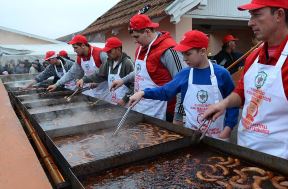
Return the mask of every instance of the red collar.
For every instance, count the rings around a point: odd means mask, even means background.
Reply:
[[[90,59],[91,55],[91,50],[92,46],[89,46],[88,53],[88,55],[86,56],[82,55],[84,56],[78,56],[82,59],[85,60]]]
[[[286,44],[288,39],[288,34],[286,37],[280,44],[275,51],[275,53],[267,59],[268,49],[268,45],[267,41],[261,49],[259,53],[259,62],[265,64],[270,65],[274,65],[276,63],[280,56]]]

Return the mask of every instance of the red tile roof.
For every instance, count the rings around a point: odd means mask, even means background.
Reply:
[[[145,5],[151,5],[151,8],[144,14],[146,14],[152,18],[153,18],[166,15],[164,11],[174,0],[121,0],[121,1],[109,10],[90,25],[85,29],[82,32],[83,35],[87,35],[93,33],[99,32],[110,29],[118,27],[123,26],[129,23],[129,19],[138,12],[138,10],[142,9]]]

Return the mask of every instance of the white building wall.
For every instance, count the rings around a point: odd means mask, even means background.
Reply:
[[[0,30],[0,44],[10,45],[21,44],[54,44],[51,42],[39,39],[26,36],[18,34],[15,33],[2,30]]]
[[[186,16],[190,15],[193,18],[203,18],[218,19],[239,20],[248,20],[250,17],[248,11],[238,11],[237,7],[239,6],[250,2],[250,0],[207,0],[207,6],[201,6],[201,9],[197,9],[193,10],[190,11],[185,14]]]

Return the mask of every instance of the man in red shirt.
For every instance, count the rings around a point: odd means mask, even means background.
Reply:
[[[148,16],[143,14],[139,14],[134,16],[130,19],[129,32],[131,36],[139,46],[136,50],[135,55],[135,71],[120,80],[115,80],[112,85],[112,89],[116,89],[125,83],[134,81],[135,92],[149,88],[160,86],[162,86],[172,80],[172,79],[185,65],[181,54],[172,49],[176,44],[175,40],[170,36],[169,32],[162,31],[160,32],[156,31],[160,24],[152,22]],[[181,100],[179,95],[176,111],[175,108],[175,98],[167,102],[165,101],[146,99],[141,100],[134,108],[134,110],[154,117],[172,122],[175,110],[177,115],[181,114],[182,106],[179,105]],[[175,115],[174,121],[178,120]]]
[[[48,87],[48,90],[51,91],[55,90],[58,87],[72,80],[79,79],[83,77],[84,75],[88,76],[93,74],[93,73],[98,71],[101,65],[107,61],[107,54],[100,49],[101,48],[91,46],[88,42],[85,36],[80,35],[76,35],[69,43],[73,46],[74,50],[77,54],[77,58],[76,62],[68,72],[61,79],[57,81],[57,83]],[[97,88],[93,90],[89,90],[84,92],[83,93],[90,96],[103,99],[103,94],[108,94],[108,86],[107,82],[99,84]]]
[[[288,113],[288,61],[287,57],[288,53],[288,0],[252,0],[252,3],[238,7],[239,10],[249,10],[251,17],[248,24],[252,29],[257,39],[263,41],[264,45],[256,50],[249,56],[247,57],[244,69],[244,73],[238,85],[232,94],[219,103],[211,106],[203,115],[203,119],[211,118],[215,120],[223,113],[226,108],[243,106],[242,118],[239,124],[238,133],[238,144],[242,146],[283,158],[288,159],[288,121],[287,117]]]

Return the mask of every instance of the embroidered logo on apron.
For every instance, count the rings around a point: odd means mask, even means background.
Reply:
[[[197,100],[201,103],[203,104],[204,103],[208,100],[208,92],[204,90],[201,90],[197,92]]]
[[[109,83],[110,81],[112,83],[115,79],[114,75],[113,77],[112,75],[109,79]]]
[[[262,87],[264,85],[268,75],[263,71],[262,71],[260,72],[259,72],[255,78],[255,87],[258,89]]]
[[[141,65],[137,64],[136,67],[136,74],[140,74],[139,73],[141,70]]]

